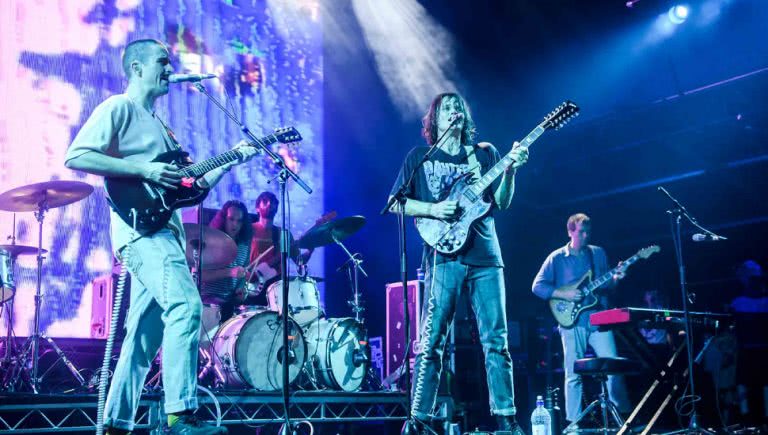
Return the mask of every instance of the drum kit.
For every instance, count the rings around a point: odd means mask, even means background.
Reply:
[[[348,302],[355,316],[344,318],[326,318],[321,306],[317,284],[322,279],[309,276],[289,276],[289,381],[307,389],[327,389],[351,392],[361,389],[370,371],[369,351],[357,284],[357,271],[365,274],[359,254],[352,255],[341,241],[358,232],[366,222],[362,215],[329,220],[312,228],[297,241],[300,248],[311,249],[336,243],[351,257],[344,265],[354,271],[353,298]],[[65,206],[84,199],[93,191],[93,186],[75,181],[50,181],[15,188],[0,194],[0,210],[12,212],[33,212],[38,223],[38,246],[16,245],[16,214],[10,244],[0,245],[0,304],[5,309],[6,333],[1,372],[6,373],[0,388],[15,392],[25,381],[33,393],[39,393],[42,376],[38,376],[41,340],[51,347],[82,386],[88,384],[53,340],[41,333],[40,314],[43,301],[42,268],[46,250],[42,248],[43,224],[47,210]],[[266,288],[268,305],[264,307],[249,306],[240,308],[233,317],[214,328],[205,349],[200,352],[207,361],[203,370],[215,373],[214,385],[224,388],[250,388],[263,391],[274,391],[282,388],[282,350],[281,291],[282,281],[278,280]],[[14,273],[17,257],[37,255],[37,278],[35,298],[34,329],[21,348],[14,346],[12,335],[13,326],[12,307],[17,288]],[[207,227],[201,228],[195,224],[185,224],[188,261],[193,265],[200,255],[205,270],[229,266],[236,256],[237,248],[233,240],[223,232]]]
[[[83,385],[87,383],[55,342],[40,331],[40,311],[43,300],[42,287],[42,265],[46,250],[42,248],[43,226],[46,212],[51,209],[65,206],[81,200],[92,193],[93,187],[83,182],[58,180],[32,184],[15,188],[0,194],[0,210],[14,212],[13,233],[9,238],[12,244],[0,246],[0,302],[5,310],[6,330],[5,353],[2,360],[2,366],[5,376],[0,387],[11,391],[16,389],[22,381],[27,381],[33,393],[38,393],[42,376],[38,376],[41,339],[50,345],[72,374]],[[12,340],[13,320],[13,311],[12,306],[16,292],[16,284],[14,278],[14,267],[18,256],[35,255],[37,259],[36,292],[34,298],[35,309],[34,316],[34,329],[18,353]],[[38,247],[16,245],[16,212],[33,212],[38,223]]]
[[[323,279],[306,276],[289,276],[288,308],[289,312],[289,382],[305,389],[337,390],[351,392],[360,390],[370,372],[369,351],[356,278],[353,287],[353,299],[349,302],[355,317],[343,318],[326,318],[321,306],[317,283]],[[282,373],[283,356],[282,337],[282,279],[269,284],[266,290],[267,306],[239,306],[232,317],[219,324],[207,324],[205,311],[201,336],[201,370],[199,378],[204,383],[213,373],[212,386],[229,389],[254,389],[262,391],[277,391],[283,388]],[[237,251],[236,244],[223,232],[206,227],[201,244],[199,234],[199,227],[195,224],[185,224],[190,265],[201,255],[203,259],[203,270],[225,267],[233,262]],[[347,264],[352,265],[364,273],[359,255],[351,255],[341,241],[358,232],[366,221],[361,215],[329,220],[312,228],[297,241],[299,248],[311,249],[336,243],[351,257]],[[218,320],[218,311],[212,318]],[[218,306],[208,307],[217,310]]]

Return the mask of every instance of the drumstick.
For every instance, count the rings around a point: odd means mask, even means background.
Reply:
[[[252,262],[248,265],[245,269],[247,276],[248,281],[250,281],[255,271],[255,266],[257,266],[263,258],[265,256],[269,253],[274,249],[274,244],[262,253]]]

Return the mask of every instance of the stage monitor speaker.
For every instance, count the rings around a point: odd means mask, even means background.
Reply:
[[[114,297],[119,276],[115,274],[107,274],[95,278],[92,283],[92,303],[90,337],[97,339],[106,339],[109,333],[109,328],[111,323]],[[126,286],[123,296],[123,301],[120,313],[120,327],[123,324],[130,298],[130,275],[126,281]],[[124,335],[123,328],[119,327],[118,331],[116,331],[116,338],[121,340]]]
[[[405,338],[402,282],[386,283],[386,359],[385,376],[389,376],[402,366],[402,361],[405,351]],[[412,345],[410,354],[411,358],[411,367],[419,348],[418,344],[420,321],[422,290],[423,286],[420,280],[412,280],[407,282],[408,288],[408,304]]]

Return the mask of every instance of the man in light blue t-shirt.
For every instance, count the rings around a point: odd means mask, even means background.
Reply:
[[[199,421],[192,413],[197,407],[197,357],[202,304],[185,259],[185,237],[178,209],[164,228],[149,235],[141,236],[112,210],[111,217],[111,234],[113,250],[131,272],[132,284],[130,307],[126,322],[126,333],[107,399],[105,414],[105,424],[109,434],[126,433],[134,428],[134,420],[144,382],[152,361],[162,345],[165,406],[171,433],[200,434],[226,433],[226,428],[216,428]],[[67,152],[65,164],[69,168],[107,177],[130,177],[142,179],[168,189],[177,189],[182,180],[176,165],[152,161],[161,154],[181,149],[172,133],[154,111],[156,99],[168,93],[169,77],[173,70],[168,49],[160,42],[149,38],[130,42],[123,53],[122,64],[128,83],[124,93],[110,97],[96,108],[80,130]],[[209,189],[237,162],[232,162],[211,171],[194,181],[200,189]],[[241,142],[239,147],[243,162],[253,157],[255,150]]]

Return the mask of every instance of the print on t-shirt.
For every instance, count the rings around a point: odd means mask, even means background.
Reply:
[[[455,181],[469,170],[469,164],[459,164],[430,160],[423,163],[424,172],[428,187],[433,198],[441,201],[447,194],[449,189]]]

